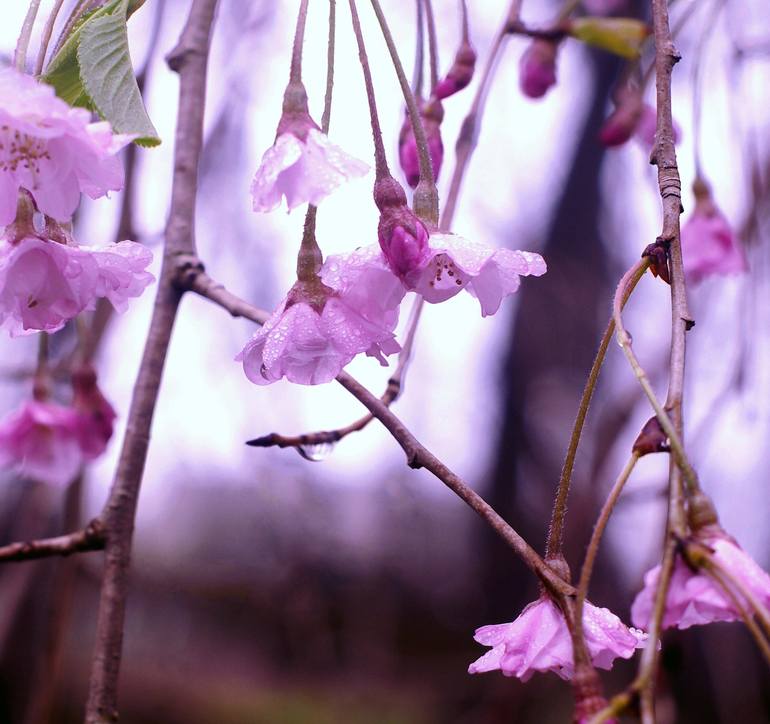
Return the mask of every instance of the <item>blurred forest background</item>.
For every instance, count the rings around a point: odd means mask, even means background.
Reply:
[[[543,724],[570,720],[570,689],[551,673],[524,684],[496,673],[469,677],[466,667],[485,650],[471,639],[479,625],[512,620],[537,593],[537,582],[504,544],[429,473],[407,469],[400,449],[377,423],[305,461],[292,450],[246,448],[243,441],[274,431],[291,435],[348,424],[364,411],[340,386],[256,388],[233,359],[253,329],[192,296],[184,301],[162,386],[138,516],[120,698],[126,724]],[[614,284],[661,228],[655,173],[638,141],[607,151],[596,139],[623,61],[568,40],[560,50],[558,83],[541,102],[523,98],[518,87],[518,60],[528,41],[513,37],[503,51],[453,229],[467,238],[543,253],[550,269],[542,279],[528,279],[495,317],[481,320],[476,300],[459,298],[425,310],[403,396],[394,408],[421,441],[474,486],[538,549],[544,544],[550,507],[580,392],[609,312]],[[697,324],[688,339],[687,439],[705,488],[714,498],[725,527],[765,569],[770,565],[768,446],[770,439],[770,306],[768,302],[770,21],[765,0],[675,0],[670,10],[683,60],[674,70],[674,114],[682,132],[678,148],[686,210],[691,210],[693,59],[703,53],[702,156],[717,201],[741,236],[751,265],[747,276],[709,279],[689,295]],[[286,79],[297,2],[221,0],[213,44],[199,208],[198,247],[212,276],[260,307],[273,309],[290,285],[303,214],[251,213],[248,185],[263,151],[272,143]],[[5,565],[0,570],[0,723],[81,722],[96,614],[100,552],[69,559]],[[75,227],[81,243],[129,237],[159,249],[169,197],[177,80],[164,64],[188,10],[187,0],[149,0],[131,21],[132,55],[163,145],[155,150],[128,150],[129,193],[82,206]],[[760,722],[770,720],[770,676],[742,625],[718,624],[666,633],[659,690],[661,723]],[[650,412],[619,350],[613,344],[591,412],[578,461],[567,526],[567,556],[576,570],[600,505]],[[630,602],[661,548],[668,460],[651,455],[640,462],[607,533],[590,597],[628,621]],[[0,536],[3,542],[63,532],[98,512],[110,483],[123,431],[120,425],[106,455],[66,492],[5,475],[0,481]],[[338,2],[338,67],[330,138],[371,163],[371,135],[346,3]],[[99,355],[102,386],[124,422],[154,293],[149,292],[109,325]],[[651,277],[643,280],[626,313],[636,348],[660,393],[665,390],[669,334],[668,287]],[[333,195],[319,210],[319,242],[327,255],[376,240],[370,176]],[[368,3],[360,9],[372,61],[381,119],[394,166],[403,111],[396,80]],[[35,340],[1,340],[0,404],[8,411],[28,392]],[[328,3],[312,1],[305,52],[305,80],[314,117],[321,117]],[[470,3],[471,39],[483,64],[508,3]],[[478,80],[445,103],[443,193],[452,170],[454,141]],[[447,70],[460,38],[456,0],[435,0],[442,71]],[[414,4],[390,0],[383,3],[409,66],[414,46]],[[2,51],[11,53],[27,2],[3,4]],[[389,374],[370,360],[356,360],[349,370],[379,395]],[[548,23],[560,6],[524,0],[523,18],[533,25]],[[635,662],[619,661],[605,679],[610,693],[632,678]],[[52,352],[64,355],[73,341],[60,333]],[[648,5],[629,1],[627,13],[645,17]]]

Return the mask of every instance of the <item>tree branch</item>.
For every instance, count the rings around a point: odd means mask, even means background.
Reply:
[[[208,51],[217,0],[194,0],[178,44],[167,57],[168,65],[180,75],[179,104],[175,148],[171,206],[165,237],[164,255],[153,313],[128,417],[126,433],[114,481],[103,514],[108,533],[105,548],[105,564],[85,720],[87,724],[100,724],[117,721],[117,688],[122,649],[123,630],[130,558],[136,508],[149,442],[151,425],[170,339],[181,296],[176,284],[176,258],[195,255],[194,226],[198,165],[202,143]]]
[[[105,547],[106,531],[103,522],[98,518],[94,518],[84,529],[60,536],[23,542],[16,542],[0,547],[0,562],[16,562],[55,556],[68,556],[74,553],[101,550]]]

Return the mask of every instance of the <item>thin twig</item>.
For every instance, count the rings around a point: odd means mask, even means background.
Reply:
[[[272,433],[249,441],[245,444],[255,447],[266,447],[293,448],[304,458],[312,462],[319,460],[306,448],[334,444],[351,434],[363,430],[375,417],[369,413],[346,426],[330,430],[307,433],[296,436],[285,436],[278,433]],[[422,297],[418,296],[412,309],[403,346],[399,354],[397,364],[380,399],[384,405],[389,406],[398,399],[403,389],[403,379],[411,357],[419,319],[424,302]]]
[[[161,382],[162,373],[181,294],[175,283],[176,267],[178,259],[195,255],[194,224],[198,166],[202,142],[208,53],[217,0],[193,0],[189,15],[177,45],[167,57],[169,66],[179,73],[180,85],[171,204],[165,239],[163,262],[150,326],[129,412],[126,433],[113,484],[103,514],[108,532],[94,651],[86,710],[86,724],[100,724],[117,720],[117,688],[122,649],[123,627],[135,513],[149,444],[151,424]]]
[[[561,597],[574,595],[574,588],[564,581],[537,553],[489,504],[419,442],[394,413],[378,398],[350,375],[343,371],[335,379],[365,406],[375,418],[381,422],[404,450],[410,467],[427,469],[443,482],[485,520],[541,579],[555,595]],[[188,269],[177,277],[177,285],[182,288],[199,293],[230,312],[234,316],[241,316],[262,325],[268,316],[267,313],[236,297],[211,279],[197,264],[195,273]]]
[[[684,528],[684,511],[682,481],[683,474],[690,488],[697,488],[697,477],[687,462],[681,442],[683,435],[683,399],[685,364],[686,331],[694,324],[688,307],[682,257],[680,230],[681,198],[681,185],[674,142],[671,90],[672,69],[680,57],[674,46],[669,25],[667,0],[652,0],[652,11],[655,48],[657,121],[655,140],[651,161],[658,168],[658,181],[663,211],[663,226],[658,242],[668,247],[670,262],[671,292],[671,345],[669,385],[665,408],[670,413],[673,430],[667,430],[659,414],[658,419],[669,437],[672,453],[669,469],[669,504],[664,553],[649,638],[640,660],[638,679],[644,683],[639,687],[642,724],[655,724],[654,689],[658,658],[657,643],[675,557],[678,532]]]
[[[770,666],[770,643],[757,624],[730,587],[725,579],[726,577],[732,585],[736,585],[736,579],[728,573],[727,569],[719,567],[712,559],[702,566],[708,575],[712,577],[729,597],[758,646],[766,661]],[[750,601],[751,606],[755,604]]]
[[[582,394],[563,465],[554,502],[546,549],[546,559],[555,558],[561,551],[563,529],[567,506],[567,502],[575,459],[586,417],[606,354],[616,326],[614,316],[609,321],[601,340]],[[647,258],[633,267],[633,273],[625,276],[619,291],[622,289],[620,301],[621,310],[649,265]]]
[[[98,518],[94,518],[84,529],[60,536],[23,542],[16,542],[0,547],[0,562],[16,562],[55,556],[68,556],[74,553],[100,550],[105,547],[106,531],[103,522]]]
[[[618,477],[611,490],[600,512],[591,537],[583,563],[578,584],[575,606],[575,624],[577,636],[582,636],[582,612],[584,603],[588,590],[598,549],[606,526],[625,485],[629,478],[639,458],[639,454],[634,451]]]
[[[669,439],[674,460],[683,473],[691,493],[699,489],[697,474],[687,458],[680,436],[671,418],[662,404],[658,400],[647,375],[633,351],[631,338],[624,326],[621,313],[623,304],[622,299],[626,286],[630,279],[649,264],[649,258],[645,257],[637,262],[624,276],[619,283],[614,299],[613,312],[617,339],[653,409],[664,431]],[[684,537],[685,531],[683,526],[677,533],[680,537]]]

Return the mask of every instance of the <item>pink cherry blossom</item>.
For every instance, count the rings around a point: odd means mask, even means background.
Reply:
[[[556,84],[556,60],[558,49],[558,45],[550,40],[534,39],[520,59],[520,86],[523,93],[530,98],[539,98],[545,95],[549,88]]]
[[[90,253],[95,260],[98,270],[95,297],[107,298],[118,312],[124,312],[128,305],[128,299],[140,296],[146,287],[154,281],[154,276],[145,270],[152,260],[152,252],[142,244],[125,240],[114,244],[97,247],[81,247],[81,251]]]
[[[709,189],[705,188],[702,193],[696,196],[696,206],[692,214],[681,230],[682,251],[684,268],[688,281],[698,283],[707,277],[715,274],[724,275],[745,272],[747,265],[744,253],[729,223],[714,202]]]
[[[672,576],[662,623],[664,628],[674,627],[685,629],[691,626],[721,621],[735,621],[741,619],[740,611],[718,583],[705,573],[692,570],[681,557],[677,558]],[[743,584],[766,608],[770,606],[770,576],[736,543],[724,535],[704,537],[701,542],[713,550],[713,560]],[[644,578],[644,586],[633,602],[631,614],[634,625],[648,629],[660,574],[660,565],[648,571]],[[735,596],[746,610],[750,611],[744,596],[734,589]]]
[[[70,244],[28,236],[12,243],[6,237],[0,237],[0,324],[13,336],[38,331],[54,332],[62,328],[66,322],[84,310],[93,308],[98,297],[107,297],[120,312],[125,308],[127,298],[139,295],[154,278],[143,269],[151,259],[151,253],[140,245],[129,241],[107,247],[91,249]]]
[[[484,626],[476,630],[474,638],[477,642],[493,648],[469,666],[468,673],[475,674],[499,669],[503,674],[526,681],[536,672],[552,671],[564,679],[570,679],[574,673],[573,650],[570,634],[561,611],[549,597],[542,597],[527,606],[517,619],[510,623]],[[588,651],[595,666],[605,669],[611,668],[615,658],[629,659],[636,649],[644,646],[647,635],[640,631],[626,627],[617,616],[605,608],[599,608],[585,601],[583,613],[584,634]]]
[[[431,161],[434,180],[438,179],[443,160],[444,150],[440,127],[444,113],[439,100],[433,100],[421,109],[421,118]],[[415,188],[420,181],[419,155],[416,141],[409,116],[407,114],[399,136],[399,162],[410,187]]]
[[[430,235],[430,248],[423,261],[403,278],[408,289],[418,292],[430,303],[439,303],[448,299],[464,289],[480,301],[482,316],[492,315],[498,310],[503,298],[513,293],[520,287],[520,276],[540,276],[546,272],[546,263],[540,255],[532,252],[489,247],[452,234],[434,233]]]
[[[123,187],[123,168],[117,154],[134,136],[113,134],[108,122],[91,123],[91,114],[85,109],[71,107],[55,95],[54,88],[9,68],[2,68],[0,72],[0,181],[0,226],[12,223],[16,212],[18,191],[22,187],[31,193],[40,211],[58,220],[68,220],[77,206],[82,192],[95,199],[109,192]]]
[[[27,237],[14,244],[0,238],[0,324],[14,336],[35,331],[55,332],[63,327],[65,323],[86,308],[93,298],[99,271],[91,255],[75,253],[66,245],[33,237]]]
[[[345,181],[365,175],[368,170],[368,165],[346,154],[341,148],[330,142],[327,136],[315,128],[308,128],[303,139],[291,132],[280,133],[273,146],[266,151],[251,185],[254,211],[261,212],[271,211],[279,206],[284,196],[289,210],[306,203],[316,205]]]
[[[77,414],[73,409],[52,403],[39,401],[29,401],[0,422],[0,466],[11,467],[20,475],[61,487],[72,481],[79,472],[83,459],[77,432]]]
[[[392,331],[397,321],[398,313],[390,304],[400,301],[396,280],[378,264],[368,264],[365,257],[357,256],[348,263],[342,256],[331,261],[322,276],[341,285],[339,292],[319,280],[310,291],[299,281],[266,323],[250,340],[235,359],[243,362],[244,373],[254,384],[269,384],[284,377],[292,382],[311,385],[329,382],[359,353],[366,353],[386,365],[384,357],[400,350]],[[376,290],[387,291],[383,299],[375,296]],[[373,285],[367,290],[367,282]]]

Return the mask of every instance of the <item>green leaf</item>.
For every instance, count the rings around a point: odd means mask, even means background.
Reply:
[[[69,104],[87,107],[111,123],[114,132],[138,135],[134,142],[152,147],[161,141],[145,109],[135,77],[129,51],[126,22],[129,10],[138,7],[136,0],[132,6],[128,0],[112,0],[79,21],[68,39],[50,63],[42,80],[54,86],[58,95]]]
[[[628,18],[583,17],[574,19],[570,23],[569,34],[587,44],[595,46],[629,59],[635,59],[639,56],[641,45],[649,34],[649,28],[646,23],[636,19]]]

